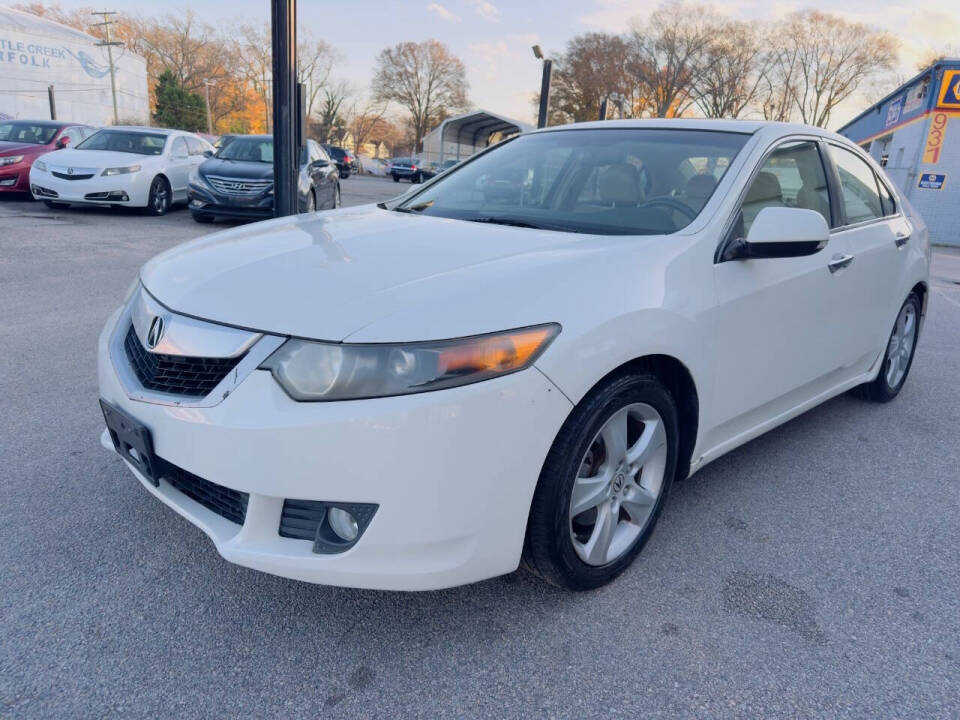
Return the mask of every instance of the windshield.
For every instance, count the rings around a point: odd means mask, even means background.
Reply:
[[[167,138],[167,135],[103,129],[97,132],[76,146],[76,150],[100,150],[131,153],[145,155],[161,155]]]
[[[677,129],[634,129],[558,130],[518,137],[442,175],[438,181],[398,206],[397,210],[457,219],[597,234],[656,234],[677,232],[697,217],[749,134]]]
[[[0,123],[0,141],[4,141],[44,145],[49,144],[53,139],[59,128],[55,126],[41,125],[23,122]]]
[[[219,159],[239,161],[265,163],[269,164],[273,163],[273,139],[239,137],[233,139],[220,148],[216,155]]]

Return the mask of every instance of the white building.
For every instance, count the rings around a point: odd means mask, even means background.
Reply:
[[[0,6],[0,117],[46,119],[51,117],[47,86],[53,85],[57,119],[99,125],[112,124],[114,113],[106,48],[96,47],[97,39],[83,32],[43,18]],[[149,118],[146,64],[143,58],[122,47],[114,47],[118,112],[120,122],[145,124]]]

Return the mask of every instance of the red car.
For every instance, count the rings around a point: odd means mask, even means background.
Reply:
[[[29,192],[29,174],[34,161],[37,157],[76,143],[88,137],[95,132],[95,128],[84,125],[59,121],[35,120],[0,120],[0,192]]]

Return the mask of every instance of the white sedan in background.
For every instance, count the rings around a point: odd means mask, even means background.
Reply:
[[[386,177],[389,173],[389,165],[385,160],[368,156],[358,156],[364,172],[372,175]]]
[[[590,123],[545,129],[502,142],[388,204],[270,220],[185,243],[147,262],[99,342],[99,391],[107,428],[101,437],[151,493],[205,531],[225,558],[245,566],[311,582],[389,589],[429,589],[467,583],[526,567],[552,583],[571,589],[596,588],[624,571],[647,543],[674,480],[682,480],[720,456],[826,400],[855,387],[865,399],[887,403],[899,394],[911,367],[927,300],[930,250],[926,224],[874,161],[843,137],[807,126],[741,121],[663,120]]]
[[[204,159],[213,153],[213,146],[195,134],[176,130],[140,127],[108,127],[100,130],[74,147],[49,153],[34,163],[29,177],[32,195],[53,208],[76,204],[141,207],[150,215],[164,215],[175,202],[186,202],[189,175]]]

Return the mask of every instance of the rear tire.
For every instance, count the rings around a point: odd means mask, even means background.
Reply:
[[[393,174],[392,177],[393,181],[396,183],[398,183],[400,179],[398,175]]]
[[[571,590],[592,590],[613,580],[631,564],[650,537],[666,499],[677,465],[679,439],[678,418],[674,399],[659,378],[649,373],[625,374],[613,376],[581,401],[561,428],[544,463],[531,506],[523,554],[524,567],[554,585]],[[622,444],[615,439],[622,435]]]
[[[898,395],[906,380],[915,354],[918,337],[922,305],[921,301],[916,293],[911,293],[901,307],[889,337],[880,371],[875,379],[856,388],[856,393],[865,400],[881,403],[889,402]]]
[[[153,216],[160,216],[165,215],[170,208],[171,204],[171,193],[169,184],[164,177],[158,175],[153,180],[151,184],[147,207],[145,209],[145,214]]]

